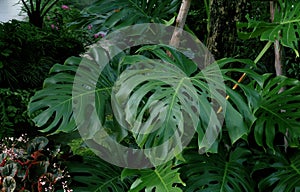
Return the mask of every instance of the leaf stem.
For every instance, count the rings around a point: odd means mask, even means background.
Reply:
[[[255,64],[259,63],[258,62],[270,47],[272,44],[271,40],[270,42],[269,40],[267,43],[259,54],[254,61]],[[248,74],[244,73],[243,73],[241,77],[239,78],[237,83],[232,87],[232,90],[235,90],[238,86],[238,84],[242,82],[246,76]],[[222,111],[222,107],[219,107],[218,111],[216,112],[219,113]],[[227,101],[230,97],[228,94],[226,97],[226,99]]]

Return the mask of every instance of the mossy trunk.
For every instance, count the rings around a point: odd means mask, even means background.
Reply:
[[[207,41],[207,48],[211,51],[215,58],[215,59],[219,59],[225,57],[234,56],[233,54],[235,51],[235,45],[237,41],[237,35],[236,22],[241,20],[242,16],[243,10],[246,4],[246,0],[210,0],[210,19],[208,36]]]

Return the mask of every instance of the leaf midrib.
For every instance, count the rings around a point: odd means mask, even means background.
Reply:
[[[168,110],[168,112],[166,120],[167,120],[166,123],[167,124],[168,124],[170,119],[171,113],[171,111],[174,105],[177,94],[178,96],[179,89],[182,85],[184,80],[185,80],[185,78],[181,78],[181,79],[176,88],[170,104]]]
[[[86,95],[94,92],[95,93],[101,92],[102,91],[106,91],[112,89],[111,87],[106,87],[106,88],[91,90],[93,91],[89,91],[82,94],[80,94],[74,97],[72,96],[68,99],[55,105],[55,106],[52,107],[55,108],[56,108],[68,102],[69,102],[75,98],[78,98],[84,96],[82,95]]]
[[[291,124],[287,123],[286,122],[282,117],[271,110],[263,105],[262,104],[261,108],[270,113],[274,116],[278,118],[285,124],[289,127],[291,126],[289,125]]]
[[[292,162],[291,166],[296,172],[299,176],[300,174],[300,170],[298,169],[297,168]]]
[[[164,181],[159,172],[155,169],[154,171],[155,173],[158,177],[163,185],[165,190],[168,191],[169,191],[167,187],[167,185]]]
[[[120,180],[120,176],[118,176],[120,175],[116,176],[103,183],[100,187],[99,187],[94,191],[97,192],[99,190],[103,189],[103,187],[104,187],[110,183],[115,184],[111,181],[118,180]]]
[[[222,192],[224,191],[224,187],[227,174],[228,170],[228,167],[229,163],[227,162],[225,163],[224,174],[222,180],[222,184],[220,190]]]

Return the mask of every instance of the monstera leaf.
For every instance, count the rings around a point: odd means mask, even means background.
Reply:
[[[287,47],[294,49],[294,50],[299,57],[298,45],[300,30],[300,14],[299,16],[300,8],[300,3],[297,1],[286,1],[278,0],[280,6],[281,7],[275,10],[274,22],[271,23],[260,21],[251,20],[247,15],[248,23],[238,23],[237,26],[239,31],[238,36],[243,39],[253,38],[259,36],[261,40],[265,40],[274,42],[275,39],[280,40],[281,44]]]
[[[145,191],[149,191],[162,192],[160,191],[169,192],[178,192],[182,191],[179,187],[184,184],[180,178],[178,171],[178,168],[174,169],[172,169],[172,164],[173,163],[169,162],[163,165],[159,166],[154,169],[132,170],[134,169],[124,169],[122,172],[122,179],[124,179],[128,177],[138,176],[138,177],[132,184],[130,188],[129,192],[139,192],[145,190]]]
[[[91,87],[95,87],[94,93],[97,103],[99,104],[96,109],[98,115],[97,119],[101,119],[101,123],[106,124],[106,119],[107,111],[105,107],[110,111],[106,103],[110,95],[110,90],[116,78],[116,73],[107,63],[105,50],[96,48],[91,50],[85,57],[92,58],[92,60],[85,58],[71,57],[66,60],[64,65],[58,64],[53,66],[50,72],[52,76],[46,79],[42,90],[36,92],[34,96],[31,99],[29,105],[29,113],[36,125],[44,128],[42,132],[71,132],[75,130],[79,121],[75,122],[74,115],[74,102],[81,103],[84,96],[83,92],[87,93],[91,92]],[[75,86],[74,83],[75,77],[81,81],[81,86]],[[87,115],[93,109],[77,109],[80,110],[87,110]],[[110,122],[107,123],[112,127],[116,127],[116,125]],[[81,63],[84,63],[84,67],[79,67]]]
[[[144,58],[140,63],[136,62],[129,68],[122,73],[116,83],[112,95],[112,101],[114,108],[114,114],[118,115],[118,119],[121,124],[131,130],[139,146],[147,148],[157,146],[169,141],[172,147],[177,147],[182,148],[181,143],[181,136],[187,136],[187,143],[192,137],[194,131],[198,124],[199,109],[197,93],[188,77],[178,68],[174,65]]]
[[[205,192],[218,191],[222,192],[243,191],[251,192],[254,191],[254,186],[250,177],[250,172],[247,168],[245,162],[246,164],[247,158],[252,154],[249,150],[242,148],[238,148],[228,154],[228,158],[225,154],[213,154],[209,156],[197,154],[195,151],[186,151],[186,155],[183,155],[187,162],[180,168],[180,172],[183,180],[186,184],[183,190],[187,192],[193,192],[198,191]]]
[[[84,157],[82,162],[80,161],[73,161],[67,162],[67,166],[71,176],[73,180],[73,184],[72,188],[76,191],[85,192],[95,191],[96,192],[112,192],[110,191],[119,192],[127,192],[129,188],[132,181],[128,179],[121,181],[121,175],[122,169],[118,167],[112,165],[104,161],[97,157]]]
[[[276,134],[279,133],[285,134],[288,129],[288,138],[290,146],[299,146],[298,140],[300,135],[300,129],[299,131],[300,123],[299,119],[300,117],[300,110],[298,106],[300,105],[300,83],[298,80],[292,79],[282,76],[278,76],[274,78],[269,74],[263,75],[264,81],[263,85],[261,87],[256,83],[248,86],[252,86],[258,91],[259,95],[257,106],[254,107],[253,110],[255,117],[257,118],[254,125],[254,134],[256,142],[261,146],[267,146],[273,149],[273,144]],[[252,97],[250,94],[248,97]],[[294,143],[292,142],[297,141]]]
[[[75,27],[92,25],[94,30],[97,32],[102,31],[114,30],[139,23],[147,23],[151,22],[160,23],[168,23],[162,19],[168,19],[173,16],[177,10],[179,6],[180,2],[179,0],[170,0],[166,1],[162,0],[99,0],[88,7],[84,10],[81,18],[76,22],[72,24]],[[171,20],[174,22],[174,19]]]
[[[198,134],[199,148],[203,151],[217,152],[218,137],[224,120],[232,143],[247,135],[254,119],[249,107],[243,97],[224,84],[224,80],[236,82],[231,78],[225,75],[230,69],[220,69],[223,65],[232,62],[250,63],[248,61],[233,59],[222,60],[208,66],[200,71],[197,65],[182,53],[178,52],[167,46],[144,46],[138,51],[151,53],[153,57],[161,60],[151,59],[141,55],[122,56],[114,70],[110,64],[106,65],[108,61],[106,51],[100,47],[92,48],[86,59],[74,58],[68,59],[64,65],[55,65],[50,72],[54,75],[45,80],[44,88],[32,97],[29,107],[29,112],[38,126],[43,126],[45,132],[71,132],[79,126],[84,127],[88,125],[92,128],[87,131],[81,131],[87,140],[93,138],[97,131],[97,126],[90,123],[96,123],[100,119],[110,135],[121,141],[127,134],[126,128],[131,131],[137,144],[142,148],[147,148],[160,145],[168,141],[165,149],[174,148],[176,155],[189,142],[196,130]],[[245,72],[254,79],[259,79],[259,75],[249,69],[231,69],[237,71]],[[240,85],[247,94],[254,93],[250,88]],[[224,98],[226,90],[232,99],[228,101]],[[83,114],[74,119],[74,111]],[[166,54],[166,50],[172,53],[172,59]],[[219,113],[218,108],[223,108]]]
[[[158,143],[162,143],[164,138],[170,138],[174,131],[174,127],[180,130],[187,130],[186,127],[195,128],[198,134],[199,148],[203,151],[217,152],[218,135],[222,128],[223,120],[226,124],[230,138],[233,144],[239,139],[245,137],[249,132],[249,128],[253,123],[255,119],[245,99],[238,93],[232,90],[224,85],[224,80],[237,82],[225,74],[228,72],[247,72],[251,78],[261,81],[261,77],[250,69],[219,69],[230,62],[238,62],[252,65],[251,61],[247,60],[241,60],[228,58],[217,62],[206,67],[199,72],[197,65],[180,53],[167,46],[159,45],[160,46],[144,46],[138,51],[147,51],[153,54],[163,62],[160,62],[139,56],[128,56],[124,58],[124,64],[130,64],[132,67],[124,71],[116,83],[117,85],[113,92],[114,92],[115,113],[123,126],[132,129],[135,134],[137,143],[142,147],[148,147]],[[252,93],[255,94],[255,90],[243,86],[244,92],[248,94]],[[226,90],[232,99],[227,101],[224,94]],[[172,53],[172,59],[165,53],[168,51]],[[218,107],[224,109],[218,113]],[[140,134],[141,129],[146,134]],[[147,134],[153,132],[153,134]]]
[[[31,99],[29,105],[29,113],[36,125],[40,127],[45,126],[47,127],[41,131],[47,132],[53,129],[57,128],[57,132],[61,131],[68,132],[73,131],[76,127],[75,122],[72,116],[72,87],[75,74],[76,70],[78,66],[81,61],[81,58],[72,57],[67,59],[64,65],[57,64],[53,66],[50,72],[53,76],[47,78],[44,82],[44,88],[36,93]]]
[[[283,191],[286,192],[290,192],[299,191],[300,187],[300,167],[299,150],[290,157],[286,157],[282,152],[277,151],[274,153],[268,153],[260,157],[256,164],[252,173],[253,177],[259,177],[260,179],[258,185],[259,191],[263,192],[264,191],[268,191],[279,192]],[[260,175],[264,175],[263,179]]]

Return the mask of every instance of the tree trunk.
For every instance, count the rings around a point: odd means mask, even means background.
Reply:
[[[36,10],[34,11],[30,14],[28,14],[29,20],[30,23],[37,27],[42,28],[43,26],[43,18],[40,13],[39,10]]]
[[[279,44],[279,40],[275,40],[274,45],[274,49],[275,61],[274,65],[275,65],[276,76],[283,75],[282,64],[282,48],[280,42]],[[270,1],[270,19],[272,23],[274,20],[274,14],[277,7],[276,6],[276,2],[272,1]],[[288,146],[289,146],[288,142],[286,138],[288,137],[288,129],[286,129],[285,137],[283,139],[285,151],[287,151]],[[279,93],[283,92],[284,90],[283,86],[279,91]],[[282,113],[286,112],[283,110],[281,110]]]
[[[207,41],[207,46],[216,59],[219,59],[225,57],[233,56],[234,51],[235,49],[235,45],[237,41],[237,35],[236,22],[241,20],[242,16],[243,10],[246,4],[246,0],[210,0],[210,16],[209,31]]]
[[[278,40],[275,40],[274,45],[275,62],[275,68],[277,77],[278,76],[283,74],[282,68],[282,64],[281,59],[282,59],[281,46]],[[276,8],[275,3],[274,1],[270,1],[270,18],[272,23],[274,20],[274,13]]]
[[[59,0],[44,0],[46,1],[38,0],[34,0],[36,1],[31,0],[29,1],[29,5],[28,6],[28,1],[24,0],[21,0],[22,3],[29,18],[29,22],[35,26],[41,28],[43,27],[44,18],[45,16],[53,7]]]
[[[178,47],[180,42],[180,39],[182,35],[183,28],[185,24],[188,12],[190,7],[191,1],[192,0],[182,0],[182,2],[178,15],[176,19],[176,27],[172,35],[172,37],[169,44],[174,47]]]

